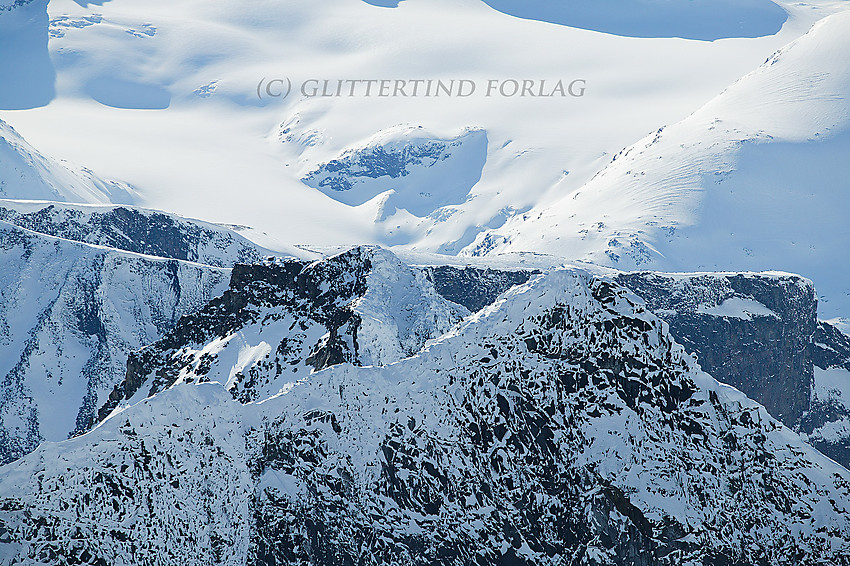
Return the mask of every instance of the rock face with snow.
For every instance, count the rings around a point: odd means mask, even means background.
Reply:
[[[766,407],[774,417],[792,428],[809,408],[814,369],[812,357],[813,339],[817,325],[817,302],[813,284],[801,277],[787,274],[666,274],[643,272],[622,274],[616,277],[616,281],[632,290],[647,302],[647,307],[669,324],[671,333],[686,350],[696,356],[702,368],[720,381],[734,386]]]
[[[201,383],[203,372],[112,416],[88,435],[50,445],[0,470],[0,557],[4,563],[155,564],[554,564],[846,564],[850,544],[850,473],[817,453],[755,403],[703,373],[669,335],[665,325],[616,284],[578,271],[562,270],[531,279],[410,358],[384,366],[359,367],[347,362],[307,375],[259,403],[241,404],[219,383]],[[277,307],[257,304],[258,321]],[[344,275],[336,258],[324,268]],[[272,379],[278,371],[272,365],[261,370]]]
[[[0,200],[0,219],[25,229],[60,238],[152,256],[183,260],[221,267],[230,267],[237,263],[251,263],[261,259],[261,251],[256,245],[230,230],[203,222],[187,220],[170,214],[126,206],[93,206],[53,203],[10,201]]]
[[[850,337],[828,323],[820,321],[815,335],[814,350],[815,373],[812,393],[812,407],[802,420],[800,428],[808,442],[846,467],[850,468]]]
[[[103,418],[122,402],[146,397],[182,381],[219,381],[243,403],[271,396],[314,371],[345,362],[360,365],[383,365],[417,353],[428,339],[439,336],[469,313],[465,308],[441,298],[423,273],[403,265],[394,255],[378,248],[357,248],[314,264],[293,260],[234,267],[228,291],[196,313],[185,318],[161,340],[129,357],[126,379],[118,385],[99,415]]]
[[[259,260],[261,249],[234,233],[222,228],[151,211],[121,206],[90,206],[37,202],[0,201],[0,366],[0,463],[9,462],[35,449],[42,440],[57,441],[88,428],[115,385],[125,378],[127,354],[161,338],[184,315],[192,314],[226,289],[233,262]]]
[[[168,259],[154,258],[47,236],[0,222],[0,362],[0,462],[4,463],[30,452],[43,440],[59,441],[86,427],[112,388],[124,376],[127,353],[158,338],[183,315],[194,311],[225,288],[229,270]]]
[[[433,283],[437,292],[446,299],[462,305],[471,311],[476,312],[491,304],[503,293],[515,285],[527,282],[534,272],[530,271],[507,271],[488,268],[484,269],[472,267],[459,268],[451,266],[437,266],[424,268],[426,275]]]
[[[309,186],[320,190],[332,198],[351,206],[359,206],[379,195],[385,194],[380,220],[393,215],[397,209],[403,209],[417,217],[425,217],[444,206],[463,203],[474,185],[479,181],[487,158],[487,136],[484,130],[468,129],[455,136],[443,137],[428,133],[420,128],[397,128],[379,133],[363,147],[348,150],[337,158],[322,164],[305,176],[302,181]]]

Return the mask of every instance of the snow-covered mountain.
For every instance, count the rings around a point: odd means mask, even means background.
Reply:
[[[615,155],[609,164],[584,185],[564,192],[560,199],[509,221],[504,227],[481,237],[468,251],[478,254],[501,250],[550,252],[625,269],[641,268],[682,271],[719,270],[786,270],[812,278],[822,296],[821,313],[827,319],[850,311],[850,289],[844,268],[850,263],[850,230],[846,221],[850,203],[847,181],[850,175],[850,60],[850,12],[841,12],[818,22],[809,33],[771,55],[765,62],[685,120],[660,129]]]
[[[0,222],[0,348],[0,461],[7,462],[34,449],[43,440],[62,440],[75,431],[86,428],[114,385],[125,376],[127,353],[159,338],[183,315],[193,312],[226,287],[230,270],[182,261],[133,254],[52,237]]]
[[[844,564],[850,550],[850,473],[810,448],[757,404],[702,372],[667,333],[666,326],[615,283],[567,268],[532,278],[412,357],[384,366],[337,365],[301,378],[281,392],[259,402],[239,404],[221,383],[181,383],[115,414],[90,433],[61,443],[49,444],[0,470],[0,559],[4,563],[217,564],[697,564],[776,563]]]
[[[147,206],[207,220],[253,226],[282,242],[316,245],[384,244],[448,253],[487,249],[482,238],[505,225],[513,235],[523,223],[584,186],[620,149],[667,124],[678,123],[822,19],[847,7],[834,0],[718,2],[666,2],[612,0],[602,8],[591,2],[572,3],[464,0],[407,0],[403,2],[297,1],[250,8],[232,0],[210,5],[188,0],[153,0],[141,6],[127,1],[92,3],[52,0],[47,7],[49,21],[32,24],[44,36],[56,90],[46,106],[1,115],[39,148],[132,183]],[[354,174],[356,189],[319,191],[310,184],[328,179],[321,168],[381,148],[387,153],[417,154],[425,144],[452,141],[466,131],[479,133],[437,166],[412,166],[396,177],[380,175],[380,159],[369,175]],[[474,82],[477,91],[471,96],[423,95],[406,91],[336,96],[335,80]],[[530,243],[540,233],[552,238],[573,232],[568,213],[553,234],[547,222],[523,231],[529,241],[515,240],[517,249],[541,251]],[[557,81],[583,80],[586,90],[582,96],[548,97]],[[533,80],[534,89],[511,96],[500,94],[503,82]],[[263,87],[276,80],[292,83],[289,97],[267,95]],[[569,260],[584,254],[561,240],[561,245],[541,244]],[[726,266],[722,268],[780,269],[812,275],[792,265]],[[809,112],[826,120],[831,110],[810,96]],[[310,95],[310,84],[321,92],[325,80],[334,96]],[[790,75],[806,75],[802,62],[788,65]],[[606,262],[607,240],[595,249]]]
[[[241,402],[261,400],[281,392],[314,372],[343,362],[359,366],[386,365],[421,351],[427,340],[441,336],[470,312],[440,297],[424,273],[404,265],[390,252],[377,248],[358,248],[312,263],[295,260],[234,267],[228,291],[182,321],[161,340],[130,356],[125,380],[117,385],[107,404],[99,411],[102,419],[121,404],[137,402],[176,384],[213,381],[220,382]]]
[[[232,0],[0,0],[0,564],[155,565],[195,564],[318,565],[795,565],[850,566],[850,228],[850,7],[845,0],[295,0],[255,3]]]
[[[259,260],[265,251],[227,229],[148,210],[119,206],[87,206],[40,202],[0,201],[0,410],[0,462],[8,462],[33,450],[43,440],[58,441],[77,431],[88,429],[114,386],[124,380],[128,353],[158,340],[184,316],[195,312],[227,288],[232,264]]]

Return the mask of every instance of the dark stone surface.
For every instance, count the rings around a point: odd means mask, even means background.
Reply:
[[[460,268],[451,266],[423,267],[427,276],[433,283],[438,293],[448,300],[464,306],[472,312],[476,312],[491,304],[503,293],[513,286],[527,282],[531,276],[538,272],[530,271],[507,271],[469,267]]]
[[[850,371],[850,336],[843,333],[837,328],[826,322],[819,321],[817,327],[814,338],[813,359],[816,366],[822,369],[838,368],[842,368]]]
[[[76,241],[159,257],[197,262],[220,267],[229,267],[238,262],[247,263],[259,261],[261,257],[256,246],[244,238],[228,231],[158,212],[120,206],[97,209],[92,212],[70,206],[50,204],[38,210],[22,213],[17,210],[0,205],[0,219],[35,232]]]
[[[814,372],[812,339],[817,327],[817,302],[813,286],[806,279],[791,275],[727,274],[668,275],[649,272],[619,274],[615,279],[646,301],[648,307],[670,325],[671,334],[690,353],[694,354],[705,371],[720,381],[734,386],[766,407],[770,413],[790,427],[794,427],[809,409]],[[757,301],[772,311],[777,316],[752,316],[748,319],[705,313],[731,297]]]

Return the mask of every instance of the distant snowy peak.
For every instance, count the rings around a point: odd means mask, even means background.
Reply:
[[[486,131],[469,127],[456,135],[440,136],[419,127],[398,127],[378,133],[362,147],[348,149],[335,159],[321,164],[302,179],[304,183],[349,206],[359,206],[384,193],[380,221],[402,209],[419,218],[427,216],[443,206],[461,204],[467,200],[470,191],[480,178],[487,159],[488,141]]]
[[[131,203],[136,200],[135,191],[127,185],[114,181],[103,180],[87,169],[75,169],[68,165],[42,155],[5,122],[0,119],[0,198],[49,200],[88,203]]]
[[[850,211],[850,197],[845,189],[850,163],[843,158],[850,149],[850,64],[850,11],[827,17],[685,120],[659,129],[614,156],[609,164],[586,184],[550,205],[511,219],[502,228],[481,235],[464,253],[477,254],[510,251],[544,251],[617,267],[685,271],[781,269],[810,277],[831,302],[829,317],[850,309],[850,288],[842,278],[836,278],[832,264],[849,261],[844,220]]]
[[[409,268],[384,249],[360,247],[312,264],[291,260],[234,267],[229,290],[196,313],[185,318],[161,340],[130,356],[126,379],[116,387],[108,403],[101,409],[100,418],[106,417],[116,406],[145,398],[176,383],[218,381],[240,401],[258,401],[278,393],[311,373],[339,363],[381,366],[418,353],[428,340],[441,335],[468,314],[468,310],[439,296],[423,272]]]
[[[185,219],[172,214],[126,206],[91,206],[44,202],[9,201],[0,199],[0,220],[36,232],[69,240],[164,258],[184,260],[219,267],[230,267],[237,263],[251,263],[274,253],[263,249],[231,230],[204,222]]]

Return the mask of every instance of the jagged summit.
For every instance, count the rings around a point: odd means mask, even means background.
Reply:
[[[423,272],[405,266],[390,252],[377,247],[357,247],[332,257],[310,263],[289,259],[234,267],[228,291],[195,314],[186,317],[160,341],[130,356],[126,379],[118,385],[99,415],[103,418],[123,401],[136,401],[179,382],[219,381],[241,401],[261,400],[316,370],[344,362],[360,365],[384,365],[417,353],[428,339],[441,335],[468,313],[465,308],[441,298]]]
[[[666,326],[617,284],[577,270],[556,270],[517,287],[411,357],[388,365],[361,367],[347,362],[306,374],[259,403],[238,403],[223,383],[179,383],[114,415],[90,433],[67,442],[44,446],[35,453],[0,470],[0,541],[0,555],[15,560],[166,564],[407,564],[784,564],[803,556],[813,564],[845,564],[850,548],[850,473],[810,448],[760,406],[703,373],[668,333]],[[257,285],[231,286],[230,297],[256,322],[301,289],[327,314],[358,301],[321,290],[329,274],[352,289],[388,257],[361,248],[312,265],[282,262]],[[272,296],[271,273],[285,282],[303,283]],[[308,304],[297,299],[288,310]]]

